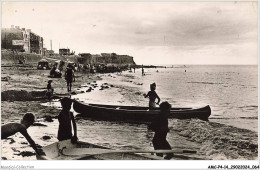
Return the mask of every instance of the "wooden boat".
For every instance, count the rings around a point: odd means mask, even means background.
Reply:
[[[156,108],[156,110],[149,110],[148,107],[128,106],[107,105],[97,104],[83,104],[77,101],[74,101],[73,107],[75,111],[79,113],[83,116],[96,119],[97,120],[123,121],[132,122],[149,122],[153,120],[155,116],[159,114],[159,108]],[[211,115],[211,110],[209,106],[207,104],[207,106],[200,108],[196,109],[188,108],[172,108],[169,115],[169,118],[186,119],[196,118],[207,121],[209,116]]]
[[[46,155],[36,155],[37,160],[163,160],[163,158],[150,154],[154,151],[132,150],[123,150],[125,151],[117,150],[113,150],[100,146],[85,142],[78,141],[77,144],[72,144],[70,140],[66,140],[51,144],[42,148]],[[196,152],[185,152],[185,150],[180,150],[178,151],[171,151],[174,153],[174,157],[171,159],[182,160],[200,160],[204,158],[197,156],[193,156]],[[153,152],[167,153],[167,151],[157,150]],[[150,153],[148,154],[139,154],[141,153]]]

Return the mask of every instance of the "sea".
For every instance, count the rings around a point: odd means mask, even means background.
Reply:
[[[97,82],[93,82],[97,87],[90,93],[82,93],[71,97],[84,103],[92,103],[139,106],[148,106],[148,98],[144,98],[144,94],[147,94],[150,89],[150,84],[156,83],[156,91],[162,101],[168,101],[174,107],[190,107],[197,108],[209,105],[211,108],[211,115],[208,122],[197,120],[183,120],[169,119],[170,131],[167,138],[173,148],[197,150],[206,159],[257,159],[239,145],[249,146],[251,144],[258,146],[257,136],[258,132],[258,66],[216,65],[191,65],[189,66],[178,66],[154,68],[144,68],[145,75],[142,75],[141,69],[135,69],[113,74],[99,74],[103,81]],[[97,144],[118,149],[153,149],[152,140],[153,134],[147,130],[147,125],[141,124],[133,124],[117,122],[96,121],[94,124],[93,121],[80,119],[83,129],[83,136],[88,138],[88,140]],[[84,91],[89,88],[89,84],[86,84],[77,91]],[[233,141],[228,146],[224,147],[229,141]]]
[[[141,69],[129,70],[118,73],[95,74],[103,80],[83,84],[79,87],[73,88],[78,94],[70,96],[74,99],[86,103],[93,103],[138,106],[148,106],[149,99],[143,97],[150,89],[150,84],[156,83],[156,91],[162,101],[168,101],[174,107],[190,107],[197,108],[209,105],[211,109],[211,114],[208,121],[196,120],[197,119],[187,120],[169,119],[169,125],[170,131],[166,137],[172,148],[181,149],[191,149],[197,151],[197,155],[205,159],[226,160],[242,159],[247,160],[258,159],[257,151],[258,143],[258,65],[180,65],[155,68],[144,68],[145,75],[142,75]],[[86,118],[78,117],[76,112],[72,110],[76,118],[79,140],[88,142],[116,149],[153,149],[152,140],[153,136],[153,132],[147,130],[147,124],[135,124],[120,122],[98,121]],[[42,127],[32,127],[28,129],[30,134],[33,134],[32,138],[38,143],[43,146],[50,144],[57,141],[58,122],[55,118],[54,122],[46,122],[47,130]],[[53,102],[43,103],[44,106],[61,108],[58,100]],[[52,138],[46,141],[39,140],[44,134]],[[86,92],[91,86],[94,90],[90,92]],[[36,133],[40,130],[45,133],[43,134]],[[33,156],[27,159],[35,159]]]
[[[258,132],[258,66],[216,65],[192,65],[190,66],[180,66],[161,68],[149,68],[145,69],[145,76],[142,76],[140,69],[123,72],[122,74],[112,74],[100,75],[104,80],[98,84],[101,86],[105,83],[116,87],[112,89],[100,90],[99,93],[80,94],[73,97],[79,99],[84,102],[89,103],[113,104],[147,106],[149,101],[143,97],[143,94],[147,94],[152,83],[156,83],[157,86],[156,91],[162,101],[167,101],[174,107],[202,107],[208,105],[211,107],[212,113],[210,117],[209,116],[210,121],[221,123]]]

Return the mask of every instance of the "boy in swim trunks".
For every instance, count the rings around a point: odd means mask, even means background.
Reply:
[[[153,130],[155,133],[152,142],[155,150],[171,150],[171,146],[170,145],[166,139],[167,133],[169,132],[168,123],[168,116],[170,112],[171,106],[168,102],[164,102],[160,104],[160,112],[158,116],[156,117],[148,127],[148,129]],[[169,153],[163,158],[168,160],[170,159],[174,156],[173,153]],[[163,154],[162,153],[158,153],[157,156],[163,156]]]
[[[72,100],[66,97],[60,100],[62,107],[62,109],[58,116],[59,125],[58,134],[58,140],[60,141],[64,140],[71,139],[74,144],[77,140],[77,128],[74,117],[72,112],[70,112],[71,107],[72,103]],[[72,122],[74,132],[74,136],[72,136],[72,128],[71,124]]]
[[[156,84],[154,83],[152,84],[150,84],[150,90],[152,90],[148,92],[146,96],[145,94],[145,98],[149,97],[149,109],[153,109],[156,108],[156,104],[157,104],[159,105],[160,101],[160,99],[155,90],[156,88]],[[157,103],[155,101],[157,97],[158,101]]]

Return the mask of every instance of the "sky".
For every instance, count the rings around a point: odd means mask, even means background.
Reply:
[[[87,53],[96,54],[113,52],[121,55],[126,54],[134,57],[134,61],[138,64],[225,64],[257,64],[258,39],[257,17],[258,7],[257,2],[2,2],[2,28],[9,28],[13,25],[28,29],[44,38],[44,44],[47,49],[50,49],[50,40],[52,40],[52,48],[58,53],[58,48],[69,48],[77,53]]]

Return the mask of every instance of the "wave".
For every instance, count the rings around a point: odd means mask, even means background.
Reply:
[[[186,82],[188,83],[201,84],[223,84],[225,83],[221,83],[209,82]]]
[[[227,120],[231,119],[235,119],[237,118],[232,118],[220,117],[209,117],[209,120],[214,119],[223,119]]]
[[[236,119],[258,119],[258,117],[239,117],[233,118],[219,117],[210,117],[209,120],[214,119],[221,119],[225,120]]]
[[[241,119],[258,119],[258,117],[238,117]]]
[[[258,108],[258,106],[256,105],[249,105],[247,106],[242,106],[237,108]]]

